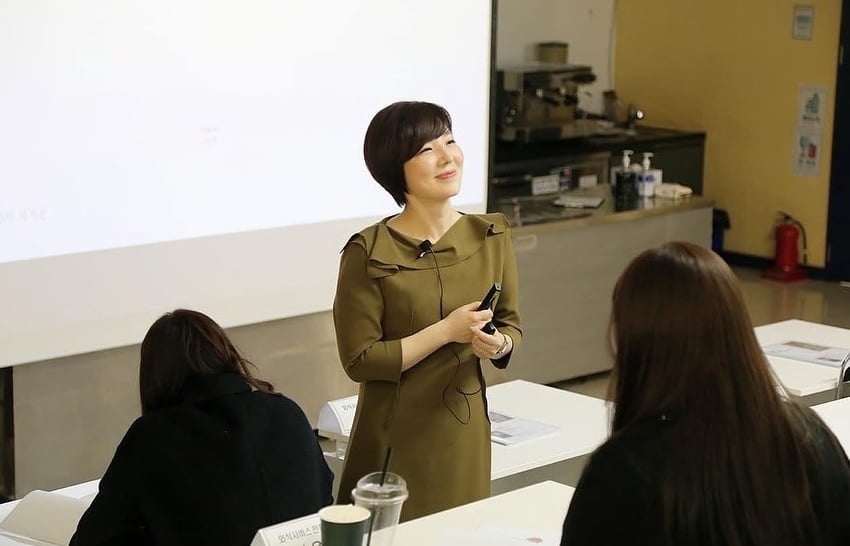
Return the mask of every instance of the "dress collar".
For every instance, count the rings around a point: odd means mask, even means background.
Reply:
[[[400,268],[417,270],[434,268],[434,259],[428,255],[418,259],[420,241],[390,228],[386,223],[391,217],[387,217],[359,234],[363,237],[369,260],[370,274],[397,272]],[[473,214],[464,214],[430,249],[438,257],[440,266],[450,266],[465,260],[477,252],[482,247],[489,236],[505,232],[507,224],[502,215],[496,214],[477,215]]]

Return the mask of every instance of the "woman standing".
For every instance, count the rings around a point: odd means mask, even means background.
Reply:
[[[338,498],[345,503],[358,478],[381,469],[387,449],[392,448],[391,470],[406,479],[410,495],[402,510],[403,521],[489,496],[490,479],[490,429],[480,358],[505,368],[515,345],[520,341],[516,267],[509,226],[503,214],[467,215],[452,208],[451,199],[460,189],[464,155],[453,136],[450,116],[442,107],[426,102],[399,102],[382,109],[373,119],[364,138],[365,163],[374,178],[404,210],[352,236],[343,249],[333,314],[340,357],[348,376],[360,383],[359,400]],[[493,282],[502,286],[493,311],[476,309]],[[490,319],[498,329],[491,335],[480,330]]]
[[[755,335],[734,274],[717,254],[690,243],[669,243],[640,254],[623,272],[614,289],[611,328],[615,357],[612,385],[614,416],[611,437],[591,457],[578,484],[563,526],[562,545],[576,546],[602,544],[728,546],[833,546],[850,544],[850,463],[836,439],[812,411],[786,398],[777,385]]]

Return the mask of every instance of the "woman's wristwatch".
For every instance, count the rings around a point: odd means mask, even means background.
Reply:
[[[502,344],[497,350],[494,355],[494,358],[498,358],[502,356],[504,354],[508,347],[508,337],[506,334],[502,333],[503,337],[503,341]]]

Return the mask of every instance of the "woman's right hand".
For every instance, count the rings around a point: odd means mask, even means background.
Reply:
[[[473,336],[472,327],[490,321],[493,315],[492,311],[488,309],[476,311],[481,302],[473,302],[457,308],[442,320],[448,340],[449,342],[464,343],[470,343]]]

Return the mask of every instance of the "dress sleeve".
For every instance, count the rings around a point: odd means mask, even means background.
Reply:
[[[375,381],[400,382],[402,363],[401,340],[383,340],[382,320],[384,303],[379,279],[367,276],[367,257],[365,248],[355,239],[346,246],[342,254],[333,311],[333,315],[338,349],[341,362],[348,376],[356,382]]]
[[[502,282],[502,290],[494,311],[494,323],[501,332],[510,336],[513,342],[513,350],[502,358],[492,362],[496,367],[502,369],[506,368],[514,351],[520,344],[522,337],[522,332],[520,326],[519,299],[519,286],[516,259],[511,236],[511,229],[507,228],[504,237],[504,244]]]
[[[622,453],[617,452],[609,445],[604,445],[591,458],[583,472],[571,501],[563,526],[561,545],[576,546],[610,544],[650,545],[655,543],[657,531],[650,528],[657,519],[650,516],[648,486]]]
[[[142,545],[150,542],[143,524],[143,518],[137,503],[136,474],[145,463],[139,453],[139,444],[136,424],[133,425],[122,440],[110,464],[99,483],[99,491],[82,517],[70,542],[70,546]]]

